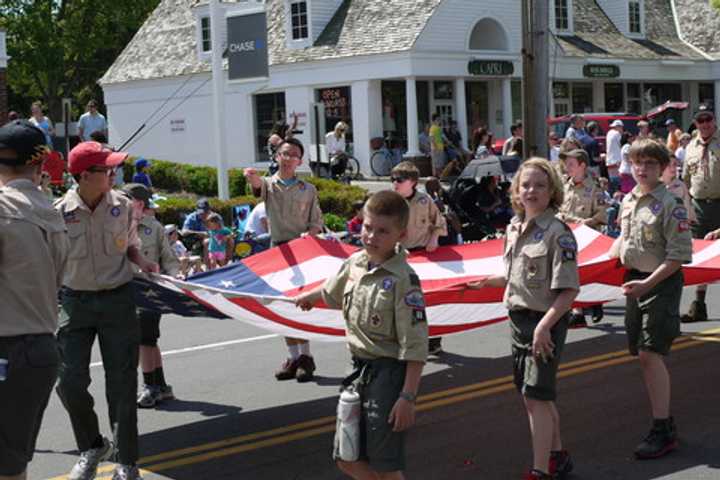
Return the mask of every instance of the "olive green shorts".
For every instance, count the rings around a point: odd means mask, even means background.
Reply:
[[[392,472],[405,470],[405,432],[393,432],[393,424],[387,423],[390,413],[398,398],[404,384],[406,371],[406,363],[393,358],[381,358],[370,361],[359,361],[366,365],[358,384],[361,397],[362,407],[360,426],[360,460],[367,461],[374,470],[380,472]]]
[[[568,314],[564,315],[554,326],[551,330],[551,337],[554,344],[553,356],[545,361],[532,355],[532,346],[534,330],[545,313],[529,310],[517,310],[509,312],[512,335],[513,372],[515,385],[521,394],[529,398],[545,401],[554,401],[556,397],[556,376],[568,329]]]
[[[706,234],[716,229],[720,226],[720,200],[700,200],[692,199],[692,206],[696,212],[697,222],[691,225],[693,238],[699,239],[703,239]]]
[[[627,298],[625,321],[629,351],[633,355],[637,355],[640,350],[648,351],[664,355],[668,354],[675,338],[680,335],[680,320],[679,309],[684,281],[682,270],[678,271],[658,284],[649,292],[638,299]],[[626,273],[625,281],[636,280],[645,278],[651,274],[631,270]]]

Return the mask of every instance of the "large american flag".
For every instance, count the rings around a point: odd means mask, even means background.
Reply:
[[[306,237],[252,256],[223,268],[191,277],[185,282],[161,275],[136,279],[139,305],[166,313],[174,313],[185,316],[236,319],[284,336],[328,341],[343,340],[345,328],[341,312],[320,306],[308,312],[301,312],[290,300],[294,295],[316,286],[338,271],[342,263],[357,248],[335,241]],[[501,321],[508,316],[502,304],[503,289],[469,290],[463,287],[464,283],[504,271],[502,259],[503,239],[458,246],[440,247],[433,253],[413,252],[407,259],[420,278],[426,301],[430,335],[437,336],[463,332]],[[586,226],[572,226],[578,245],[578,256],[581,290],[576,300],[578,307],[604,303],[622,298],[621,284],[624,272],[616,260],[607,256],[614,240]],[[720,242],[695,240],[693,262],[683,267],[686,285],[714,282],[720,279]]]

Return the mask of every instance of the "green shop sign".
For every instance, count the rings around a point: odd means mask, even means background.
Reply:
[[[487,76],[503,76],[512,75],[514,72],[514,68],[513,63],[509,61],[491,60],[471,60],[468,64],[468,71],[470,75]]]
[[[583,65],[583,73],[584,77],[593,78],[615,78],[620,76],[620,70],[619,66],[615,65],[589,65]]]

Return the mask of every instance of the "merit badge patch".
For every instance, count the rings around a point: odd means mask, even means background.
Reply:
[[[118,217],[120,214],[120,208],[116,206],[117,207],[113,207],[110,212],[113,217]]]
[[[576,251],[573,249],[563,249],[562,252],[562,260],[565,261],[575,261],[576,259]]]
[[[127,245],[127,241],[125,237],[123,236],[119,236],[115,238],[115,242],[117,247],[119,251],[123,251],[125,250]]]
[[[662,204],[660,201],[656,201],[652,203],[650,207],[651,212],[655,215],[658,215],[662,208]]]
[[[672,212],[672,216],[676,219],[680,221],[686,221],[688,220],[688,216],[687,211],[684,207],[675,207]]]
[[[373,314],[370,319],[370,322],[371,326],[375,327],[379,327],[382,323],[382,321],[381,317],[377,314]]]
[[[419,203],[423,205],[427,204],[427,199],[426,197],[422,197],[419,199]]]
[[[148,236],[151,235],[152,231],[152,229],[148,227],[145,227],[144,232],[144,234]]]
[[[678,224],[678,231],[681,232],[685,232],[689,230],[690,226],[689,227],[689,222],[686,220],[680,220]]]
[[[534,277],[537,273],[538,269],[536,264],[534,263],[532,263],[528,265],[527,270],[528,274],[530,277]]]
[[[562,234],[557,240],[558,245],[563,249],[577,250],[577,244],[575,239],[572,234]]]
[[[415,310],[413,313],[413,325],[422,322],[426,322],[426,314],[424,309],[420,310]]]
[[[533,234],[533,238],[535,241],[539,241],[543,239],[545,231],[540,229]]]
[[[425,304],[423,295],[421,290],[417,289],[412,290],[405,295],[404,300],[406,305],[416,310],[423,309],[425,308]]]
[[[391,290],[394,285],[395,281],[392,277],[385,277],[382,282],[382,286],[383,290]]]

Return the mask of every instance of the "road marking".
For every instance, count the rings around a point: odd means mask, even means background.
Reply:
[[[222,440],[166,452],[142,458],[138,461],[145,473],[157,472],[245,452],[282,444],[331,432],[335,430],[335,416],[328,416],[264,431],[242,435]],[[495,379],[418,396],[417,412],[425,411],[474,399],[501,393],[515,389],[512,376],[504,376]],[[637,361],[637,357],[629,355],[626,349],[567,362],[559,366],[558,378],[565,378],[600,369]],[[683,336],[674,343],[672,349],[674,351],[705,344],[707,340],[704,336],[720,332],[720,328],[697,333],[693,336]],[[98,474],[111,473],[115,465],[102,465],[98,470]],[[67,475],[61,475],[47,480],[67,480]],[[97,476],[96,480],[110,480],[112,476]]]
[[[216,348],[239,344],[247,343],[278,337],[278,334],[268,334],[259,336],[239,339],[228,341],[202,345],[200,345],[162,352],[163,357],[179,354]],[[102,361],[96,362],[90,364],[90,367],[95,367],[102,366]]]

